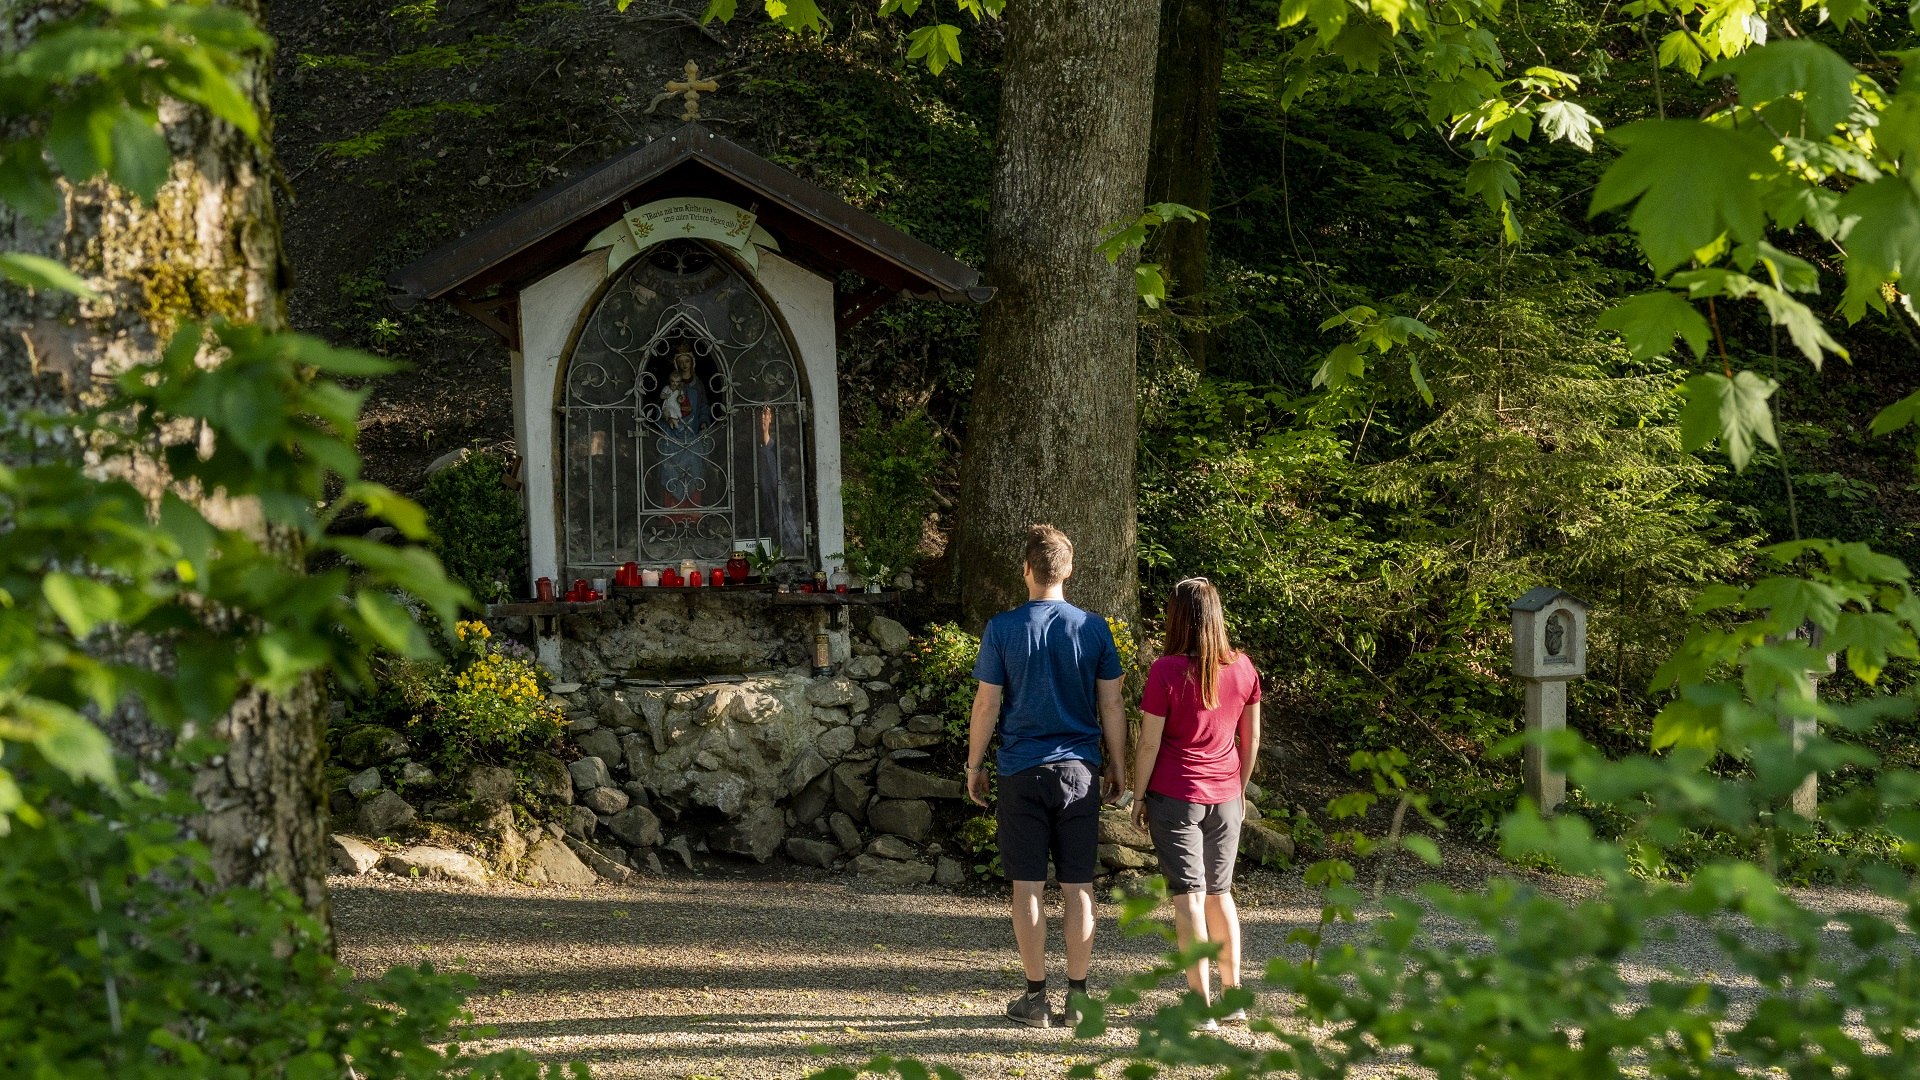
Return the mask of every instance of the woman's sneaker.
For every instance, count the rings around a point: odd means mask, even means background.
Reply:
[[[1249,1017],[1245,1008],[1238,1008],[1219,1019],[1222,1024],[1229,1025],[1246,1026],[1249,1022]]]
[[[1045,991],[1025,993],[1009,1002],[1005,1015],[1011,1020],[1031,1027],[1048,1028],[1052,1026],[1052,1017],[1049,1000]]]

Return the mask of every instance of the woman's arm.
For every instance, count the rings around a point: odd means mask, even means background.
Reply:
[[[1164,733],[1165,717],[1151,713],[1143,712],[1136,753],[1134,782],[1133,789],[1136,799],[1133,810],[1133,816],[1137,825],[1144,821],[1146,792],[1154,769]]]
[[[1257,762],[1261,733],[1261,724],[1260,720],[1261,706],[1257,700],[1244,706],[1239,722],[1237,746],[1239,758],[1239,777],[1243,798]]]

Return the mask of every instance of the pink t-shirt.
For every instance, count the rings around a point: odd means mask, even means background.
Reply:
[[[1202,706],[1198,681],[1189,675],[1192,659],[1183,655],[1164,656],[1151,665],[1141,704],[1142,712],[1166,717],[1163,739],[1147,789],[1183,801],[1212,804],[1228,802],[1241,797],[1237,743],[1238,722],[1245,706],[1261,700],[1260,679],[1249,658],[1243,653],[1218,671],[1218,705],[1210,710]]]

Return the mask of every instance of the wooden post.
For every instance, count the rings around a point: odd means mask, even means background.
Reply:
[[[1525,689],[1525,722],[1528,735],[1532,736],[1564,730],[1566,725],[1566,697],[1567,681],[1563,679],[1527,679]],[[1566,781],[1564,773],[1548,767],[1545,746],[1530,740],[1523,750],[1523,777],[1525,794],[1545,813],[1551,813],[1565,802]]]

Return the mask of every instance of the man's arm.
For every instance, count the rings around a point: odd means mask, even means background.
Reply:
[[[1239,757],[1239,777],[1243,798],[1255,767],[1261,740],[1261,702],[1255,701],[1247,704],[1243,709],[1239,723],[1237,750]]]
[[[1122,692],[1122,678],[1097,680],[1097,698],[1104,741],[1106,766],[1103,770],[1103,800],[1109,802],[1118,799],[1125,786],[1125,764],[1126,730]]]
[[[967,787],[969,798],[979,806],[986,807],[987,777],[984,756],[1000,716],[1003,692],[1003,686],[985,682],[978,682],[970,717],[967,763]]]

